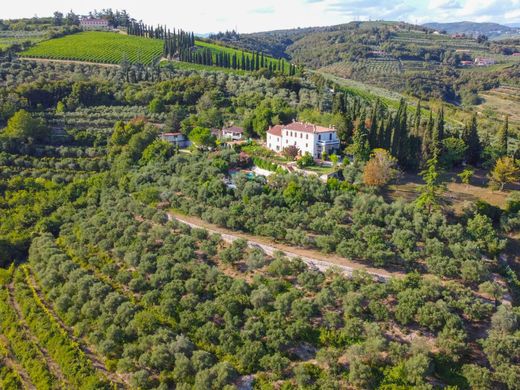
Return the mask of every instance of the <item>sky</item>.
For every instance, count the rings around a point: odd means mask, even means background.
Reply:
[[[344,23],[355,20],[385,20],[404,21],[413,23],[462,21],[466,20],[482,22],[515,23],[520,22],[520,0],[262,0],[258,1],[236,0],[171,0],[167,1],[151,0],[142,1],[130,0],[24,0],[22,1],[10,1],[0,7],[0,19],[51,15],[56,10],[66,13],[70,9],[79,14],[86,14],[91,10],[104,8],[125,9],[135,18],[149,24],[161,24],[200,33],[216,32],[235,29],[241,33],[288,28],[331,25]]]

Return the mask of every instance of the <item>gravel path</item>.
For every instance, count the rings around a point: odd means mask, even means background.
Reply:
[[[272,255],[277,251],[281,251],[289,258],[293,258],[300,257],[308,266],[324,271],[332,267],[339,269],[345,274],[351,276],[355,270],[365,271],[379,281],[386,281],[393,277],[403,277],[404,273],[398,272],[394,272],[371,267],[334,255],[327,255],[315,250],[294,247],[287,245],[275,242],[264,237],[260,237],[240,232],[237,232],[208,223],[196,217],[183,215],[169,211],[167,217],[171,220],[176,220],[193,228],[204,229],[211,233],[220,235],[224,241],[231,242],[240,238],[245,239],[250,247],[260,247],[267,255]]]

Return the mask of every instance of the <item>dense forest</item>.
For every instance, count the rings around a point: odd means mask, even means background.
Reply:
[[[219,68],[181,69],[171,65],[124,63],[118,66],[15,59],[6,51],[0,62],[0,388],[161,389],[518,389],[520,382],[520,290],[518,254],[520,219],[518,129],[507,117],[491,118],[437,102],[415,99],[391,101],[351,90],[303,67],[296,72],[265,71],[263,49],[254,49],[255,70],[233,73]],[[288,147],[278,156],[264,147],[265,134],[271,125],[286,124],[294,120],[335,127],[341,144],[338,153],[320,156],[335,173],[326,178],[299,172],[316,168],[316,162]],[[281,250],[270,253],[243,238],[229,240],[204,226],[278,245],[358,267],[351,275],[332,265],[323,271]],[[233,125],[244,128],[244,140],[234,143],[214,136],[211,130]],[[481,191],[455,208],[447,187],[456,184],[465,191]],[[160,139],[160,132],[179,132],[193,143],[184,150]],[[406,199],[393,188],[410,179],[419,181]],[[393,275],[381,281],[365,270],[369,267]],[[198,221],[202,227],[192,227],[175,219],[179,215]],[[255,166],[270,172],[266,175],[252,174]],[[183,40],[192,40],[191,34],[182,32]]]

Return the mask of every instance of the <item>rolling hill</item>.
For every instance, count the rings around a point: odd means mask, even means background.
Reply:
[[[495,37],[513,35],[517,34],[520,31],[518,27],[508,26],[496,23],[482,23],[466,21],[461,22],[443,23],[432,22],[424,24],[425,27],[440,31],[444,31],[449,34],[465,34],[471,36],[485,35],[489,37]]]
[[[18,54],[22,57],[81,61],[97,63],[118,64],[125,60],[131,63],[141,63],[147,66],[156,60],[166,57],[164,50],[164,40],[155,38],[98,31],[86,31],[40,42]],[[249,51],[219,44],[207,39],[195,39],[193,48],[189,48],[193,55],[175,59],[197,65],[209,67],[229,68],[235,71],[248,70],[257,64],[260,68],[279,69],[287,74],[291,69],[291,65],[282,59],[279,60],[263,54],[259,50]],[[199,62],[197,55],[206,54],[211,57],[211,61]]]
[[[352,79],[425,99],[435,98],[458,103],[471,100],[476,92],[498,86],[501,80],[507,78],[508,82],[515,84],[520,80],[518,73],[520,57],[513,57],[512,53],[520,51],[520,43],[514,40],[488,42],[467,37],[453,37],[448,34],[441,34],[430,28],[399,22],[373,21],[371,22],[353,22],[334,26],[274,31],[250,34],[223,34],[217,37],[227,44],[245,48],[260,47],[267,53],[278,56],[285,56],[295,63],[303,65],[309,68],[344,78]],[[480,57],[489,58],[494,62],[494,66],[474,67],[473,61]]]

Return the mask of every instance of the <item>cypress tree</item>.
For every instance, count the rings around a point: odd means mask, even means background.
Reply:
[[[350,148],[353,155],[356,160],[365,161],[369,160],[370,152],[370,146],[368,140],[368,133],[366,127],[366,115],[364,111],[361,116],[357,127],[352,139],[353,142]]]
[[[441,107],[438,114],[437,123],[437,130],[438,138],[439,142],[443,142],[442,141],[445,137],[445,129],[444,112],[444,108],[442,105]]]
[[[376,146],[377,140],[378,126],[377,121],[377,115],[379,108],[379,103],[380,105],[379,99],[377,99],[374,105],[371,113],[370,124],[369,134],[368,138],[369,142],[371,148],[374,148]]]
[[[414,129],[414,133],[415,135],[419,135],[420,134],[421,118],[421,100],[419,100],[417,105],[415,115],[413,127]]]
[[[438,116],[436,124],[432,129],[431,136],[431,152],[432,158],[439,158],[441,153],[442,153],[442,141],[441,134],[443,134],[438,131],[443,129],[442,128],[439,124],[442,123],[442,119]]]
[[[475,113],[472,118],[471,123],[465,127],[462,138],[468,147],[466,151],[466,161],[468,164],[475,165],[479,163],[482,150],[481,142],[478,133],[477,117]]]
[[[509,134],[508,115],[506,115],[504,124],[499,131],[497,135],[497,149],[500,157],[507,155],[508,149],[508,138]]]
[[[421,147],[421,158],[422,162],[428,161],[433,155],[433,138],[432,140],[434,125],[433,114],[431,110],[430,111],[429,119],[427,125],[427,126],[423,133]]]

